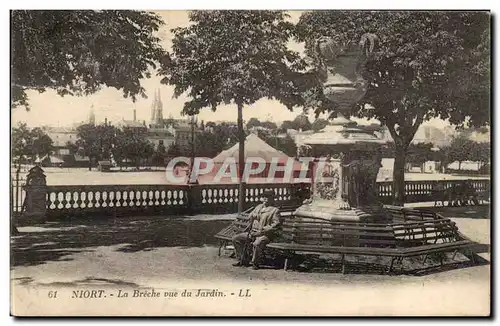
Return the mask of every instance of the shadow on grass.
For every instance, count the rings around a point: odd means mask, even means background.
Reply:
[[[123,281],[118,279],[110,279],[100,278],[88,277],[82,280],[77,280],[69,282],[60,282],[42,283],[38,283],[38,285],[53,286],[65,286],[72,287],[79,286],[101,285],[106,286],[104,285],[116,286],[116,285],[124,287],[139,287],[137,283]]]
[[[11,266],[26,266],[42,264],[48,261],[72,260],[71,255],[75,253],[92,251],[92,247],[117,245],[124,244],[118,251],[129,252],[145,251],[161,247],[201,247],[207,245],[217,245],[217,240],[212,236],[230,223],[230,221],[218,220],[205,221],[193,220],[172,219],[163,217],[137,217],[135,218],[105,219],[99,220],[80,220],[72,222],[50,222],[34,227],[20,228],[20,235],[11,237]]]

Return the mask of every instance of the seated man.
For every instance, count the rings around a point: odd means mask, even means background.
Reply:
[[[232,266],[244,266],[247,260],[245,256],[246,256],[247,245],[253,242],[253,253],[251,263],[253,269],[258,269],[262,252],[267,244],[271,242],[276,235],[280,224],[280,216],[279,209],[273,206],[274,204],[274,192],[270,190],[266,190],[263,194],[262,203],[257,206],[250,214],[249,219],[249,224],[246,229],[242,233],[235,235],[232,239],[238,261]]]

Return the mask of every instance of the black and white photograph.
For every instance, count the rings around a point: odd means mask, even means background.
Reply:
[[[10,10],[10,314],[15,317],[66,316],[192,317],[211,316],[300,316],[357,317],[414,316],[491,316],[491,274],[492,60],[492,12],[485,10],[58,10]]]

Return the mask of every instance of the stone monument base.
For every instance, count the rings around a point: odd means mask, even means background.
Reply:
[[[352,208],[345,209],[343,201],[319,200],[315,200],[311,203],[302,205],[295,211],[294,215],[299,218],[308,218],[323,219],[334,222],[368,223],[372,223],[387,224],[392,223],[392,216],[384,209],[382,205],[375,205]]]

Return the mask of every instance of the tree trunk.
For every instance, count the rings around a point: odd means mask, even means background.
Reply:
[[[393,204],[397,206],[404,206],[405,186],[405,181],[404,177],[405,171],[405,159],[406,153],[405,148],[401,145],[396,144],[395,157],[393,173]]]
[[[458,171],[462,170],[461,169],[461,161],[458,161]]]
[[[244,151],[244,142],[245,140],[243,126],[243,117],[242,113],[243,105],[238,103],[238,118],[237,122],[238,128],[239,152],[238,163],[238,169],[239,189],[238,194],[239,192],[238,203],[238,214],[242,213],[244,209],[245,194],[244,193],[245,189],[243,177],[244,168],[245,162],[244,163],[245,158]]]
[[[92,168],[92,160],[90,154],[89,156],[89,165],[88,166],[90,172]]]

